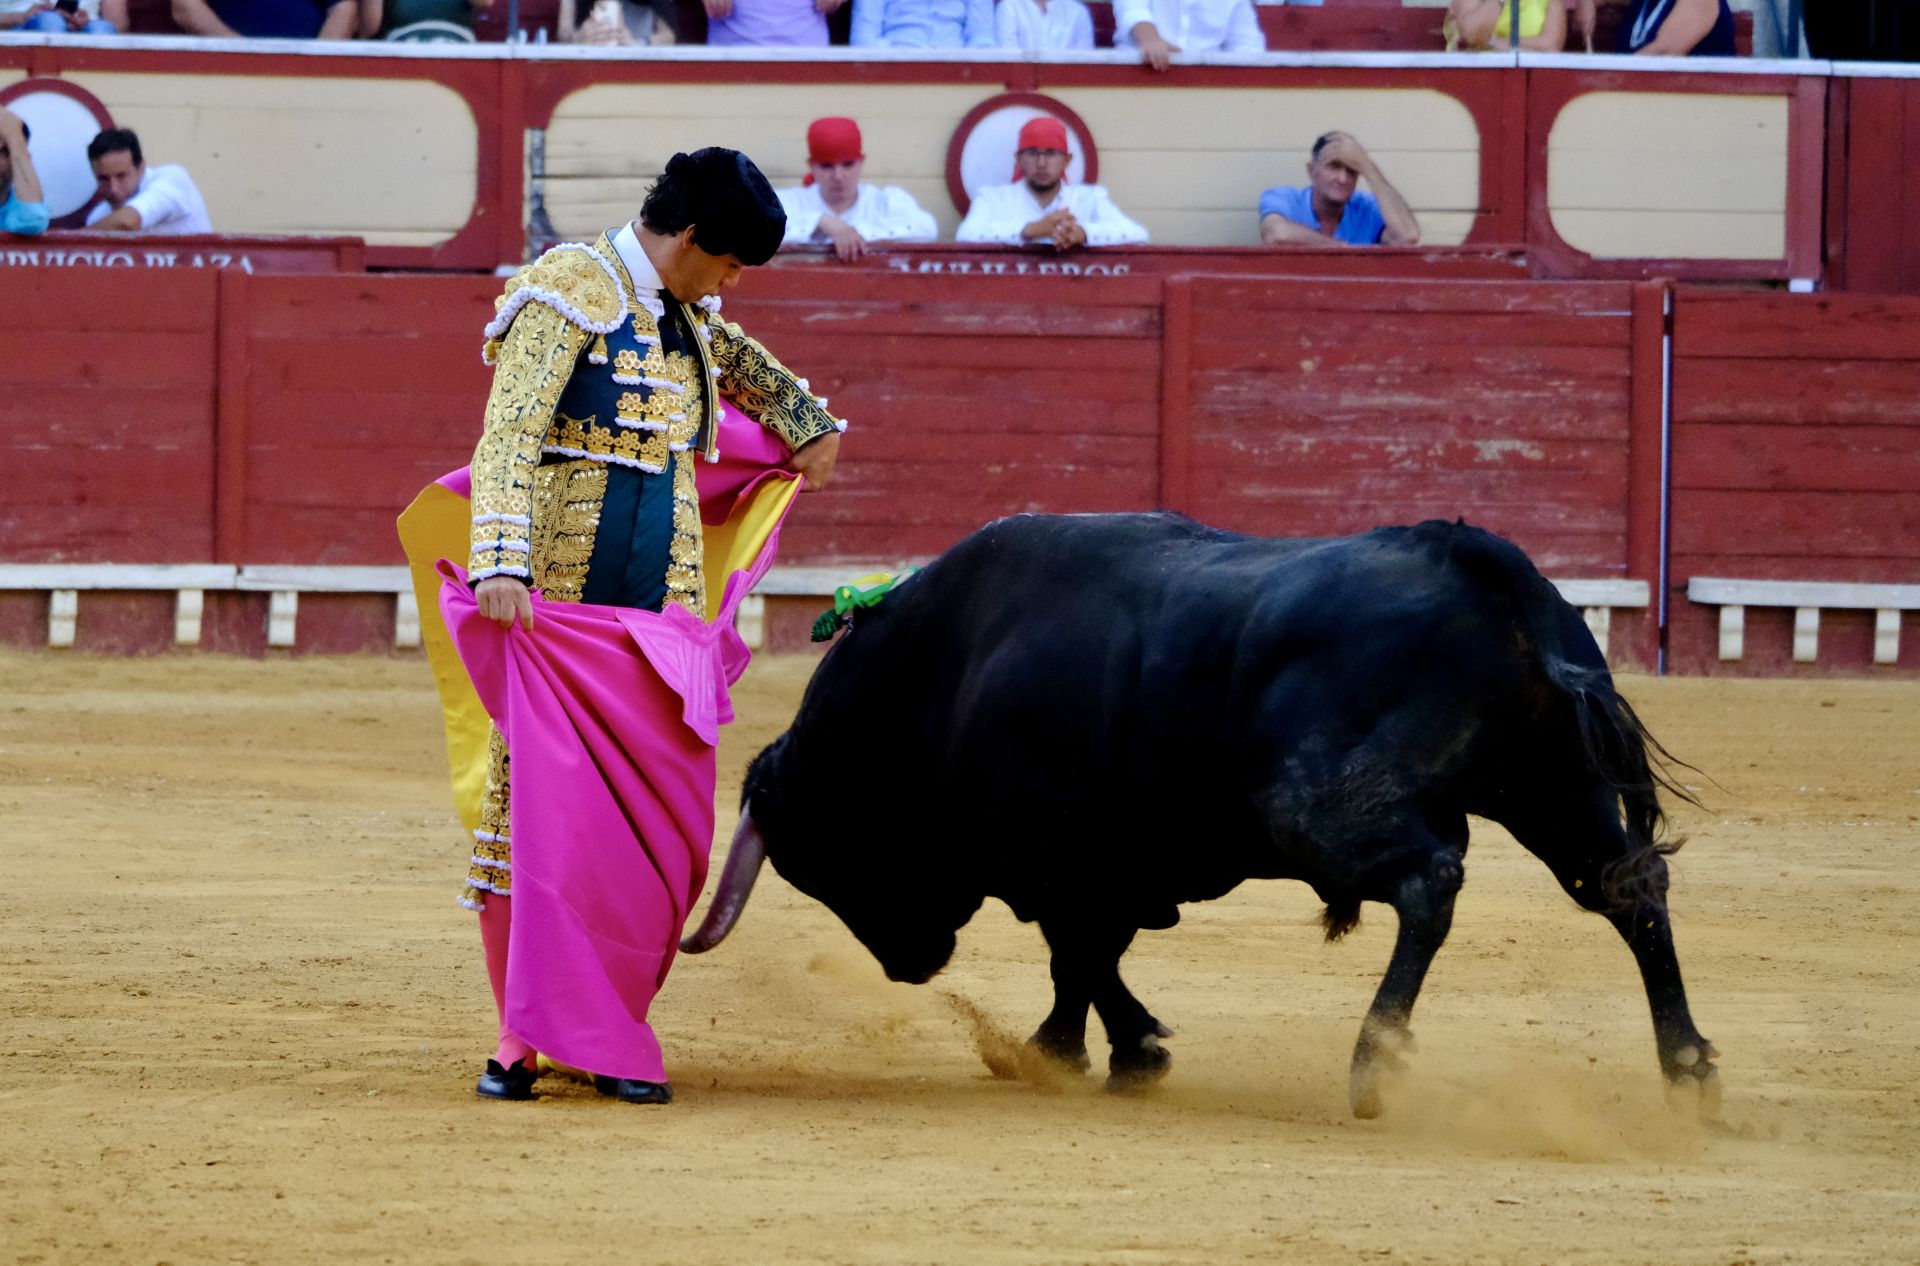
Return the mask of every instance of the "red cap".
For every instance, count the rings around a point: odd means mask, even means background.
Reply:
[[[1031,118],[1020,130],[1015,151],[1030,149],[1049,149],[1071,154],[1071,149],[1066,128],[1058,118],[1046,115]]]
[[[854,119],[840,117],[830,117],[816,120],[808,127],[807,136],[809,164],[830,165],[862,160],[864,156],[861,134]],[[803,183],[812,184],[813,179],[809,172]]]
[[[1019,131],[1016,147],[1016,162],[1012,178],[1017,181],[1021,175],[1017,160],[1017,152],[1028,149],[1048,149],[1071,155],[1071,149],[1066,128],[1057,118],[1049,115],[1040,115],[1029,120]]]

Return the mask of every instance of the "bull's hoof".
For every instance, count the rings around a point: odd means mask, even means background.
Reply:
[[[1663,1054],[1662,1063],[1667,1080],[1669,1105],[1677,1111],[1692,1115],[1703,1121],[1715,1122],[1721,1119],[1722,1096],[1718,1068],[1712,1061],[1720,1054],[1711,1042],[1701,1039],[1696,1043],[1690,1043]]]
[[[1406,1069],[1404,1055],[1412,1053],[1416,1045],[1411,1030],[1369,1023],[1363,1029],[1355,1048],[1350,1071],[1350,1106],[1355,1118],[1370,1120],[1378,1118],[1384,1111],[1383,1084]]]
[[[1053,1064],[1065,1070],[1083,1074],[1090,1070],[1092,1061],[1084,1040],[1064,1039],[1050,1035],[1043,1029],[1034,1034],[1028,1041],[1029,1048],[1043,1056]]]
[[[1131,1050],[1115,1047],[1110,1057],[1108,1079],[1105,1087],[1109,1092],[1124,1093],[1142,1089],[1164,1078],[1170,1069],[1172,1053],[1159,1045],[1155,1037],[1149,1035],[1141,1038],[1137,1047]]]

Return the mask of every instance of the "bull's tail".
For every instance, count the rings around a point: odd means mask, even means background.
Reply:
[[[1657,860],[1678,851],[1686,840],[1668,835],[1668,820],[1659,799],[1662,792],[1698,806],[1698,798],[1670,774],[1671,767],[1692,768],[1677,760],[1651,734],[1628,702],[1617,693],[1608,670],[1550,658],[1546,665],[1549,677],[1571,702],[1587,769],[1619,796],[1628,849],[1601,873],[1602,894],[1614,908],[1631,907],[1665,893],[1665,870]]]
[[[1667,771],[1694,768],[1675,758],[1652,736],[1629,703],[1617,691],[1603,654],[1579,614],[1516,546],[1492,534],[1460,524],[1421,525],[1446,541],[1452,558],[1488,592],[1506,595],[1525,630],[1533,658],[1549,687],[1568,701],[1574,718],[1580,752],[1587,773],[1619,798],[1626,849],[1600,876],[1601,897],[1616,907],[1633,905],[1666,885],[1663,858],[1679,850],[1685,839],[1669,836],[1660,792],[1697,806],[1700,801]]]

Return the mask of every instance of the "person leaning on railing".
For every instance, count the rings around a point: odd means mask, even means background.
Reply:
[[[27,146],[31,130],[18,115],[0,107],[0,231],[22,235],[35,235],[46,231],[50,220],[41,185]]]
[[[1618,52],[1639,55],[1684,56],[1737,56],[1735,20],[1727,0],[1598,0],[1627,9],[1621,22]],[[1578,0],[1583,5],[1593,5],[1597,0]]]

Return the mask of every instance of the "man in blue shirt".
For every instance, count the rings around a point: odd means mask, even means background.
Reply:
[[[988,48],[996,46],[993,0],[854,0],[849,43],[857,47],[929,48]]]
[[[44,233],[49,224],[49,214],[40,182],[32,163],[28,148],[29,130],[24,120],[9,110],[0,107],[0,231],[23,235]]]
[[[1310,186],[1267,189],[1259,201],[1261,239],[1266,244],[1417,245],[1420,234],[1415,214],[1356,139],[1343,132],[1331,132],[1316,139],[1307,168]],[[1365,178],[1373,193],[1357,192],[1358,180]]]

